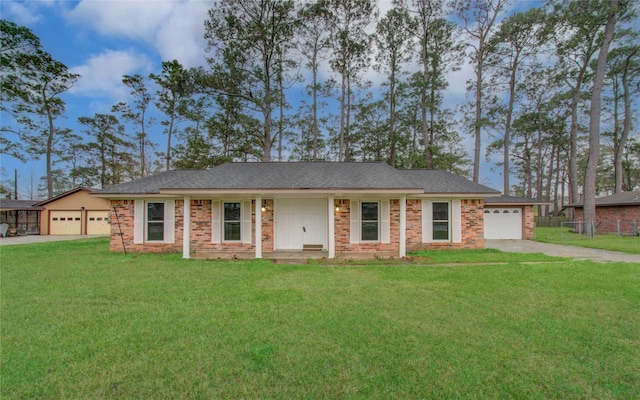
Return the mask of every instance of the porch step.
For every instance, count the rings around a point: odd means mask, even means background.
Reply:
[[[303,251],[322,251],[323,249],[323,245],[321,244],[306,244],[304,245],[303,246]]]

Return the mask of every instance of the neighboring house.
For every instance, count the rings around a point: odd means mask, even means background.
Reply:
[[[44,208],[36,205],[39,201],[35,200],[22,200],[0,199],[0,224],[5,223],[9,225],[9,230],[17,234],[23,235],[40,233],[40,216]]]
[[[488,198],[485,200],[484,219],[484,239],[522,239],[531,240],[535,239],[534,205],[547,204],[551,202],[537,200],[533,199],[502,195],[499,197]]]
[[[44,209],[41,216],[40,235],[107,235],[111,234],[110,219],[110,206],[109,201],[89,195],[94,189],[79,187],[49,199],[34,204]]]
[[[436,248],[482,248],[484,244],[484,213],[485,199],[501,195],[497,191],[447,172],[432,170],[397,170],[383,163],[310,163],[302,162],[280,163],[227,163],[208,170],[175,170],[94,191],[91,196],[109,199],[115,212],[111,214],[111,251],[121,251],[123,246],[129,251],[146,252],[182,252],[185,259],[193,256],[216,257],[249,256],[258,258],[282,251],[322,250],[328,258],[353,253],[362,253],[404,256],[407,251]]]
[[[621,233],[636,234],[637,236],[640,222],[640,191],[632,191],[628,192],[622,192],[607,196],[601,197],[596,199],[596,232],[603,233],[617,233],[620,228]],[[578,204],[573,204],[568,207],[574,207],[574,220],[579,221],[584,221],[583,203]]]

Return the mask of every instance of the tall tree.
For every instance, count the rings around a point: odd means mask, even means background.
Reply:
[[[205,37],[208,41],[208,51],[214,51],[214,56],[208,59],[212,72],[202,80],[203,84],[215,93],[238,98],[250,110],[254,110],[262,115],[262,131],[260,137],[263,161],[270,161],[273,142],[273,111],[279,100],[278,90],[281,90],[276,83],[281,65],[278,58],[278,50],[287,49],[291,46],[294,29],[294,3],[290,0],[262,0],[258,1],[244,0],[220,0],[209,11],[209,19],[205,21]]]
[[[600,126],[601,104],[601,94],[605,76],[605,72],[609,48],[614,36],[615,26],[621,12],[619,0],[609,0],[609,4],[602,13],[606,15],[606,23],[604,31],[604,35],[599,52],[591,97],[591,102],[589,124],[589,151],[587,165],[585,173],[584,192],[584,219],[587,224],[587,233],[591,238],[595,233],[596,209],[595,204],[597,171],[600,155]]]
[[[133,146],[124,133],[124,127],[114,115],[97,113],[92,117],[78,117],[79,122],[83,127],[89,141],[85,146],[87,154],[90,155],[89,167],[94,170],[102,187],[118,184],[134,177],[134,161],[130,155]]]
[[[353,90],[357,83],[359,74],[368,66],[371,36],[366,31],[377,17],[377,11],[374,0],[326,0],[326,10],[331,29],[331,41],[333,45],[333,55],[330,61],[331,69],[340,76],[340,116],[338,154],[338,161],[349,161],[349,136],[351,112],[353,96]]]
[[[510,195],[510,156],[509,152],[511,144],[510,134],[516,98],[516,92],[520,71],[536,58],[538,47],[538,42],[541,38],[540,33],[544,31],[545,12],[541,9],[533,8],[528,11],[514,14],[501,24],[498,30],[491,40],[491,46],[494,50],[487,59],[488,66],[496,69],[495,80],[506,83],[507,89],[507,103],[505,111],[504,133],[502,138],[503,148],[503,194]]]
[[[475,183],[479,181],[482,127],[486,124],[483,112],[483,101],[485,77],[484,78],[485,60],[492,50],[490,39],[496,25],[509,0],[456,0],[454,4],[456,15],[461,21],[463,28],[470,40],[467,45],[471,48],[470,59],[475,68],[475,80],[470,86],[474,92],[474,104],[473,135],[475,140],[474,148],[473,174],[472,178]]]
[[[311,74],[311,83],[307,86],[308,94],[312,96],[311,109],[312,154],[310,159],[314,161],[318,159],[319,154],[320,128],[320,124],[318,112],[319,103],[318,98],[321,88],[319,80],[319,74],[321,63],[329,57],[328,52],[330,48],[328,23],[326,18],[327,14],[324,8],[326,4],[323,0],[313,2],[304,4],[298,13],[299,26],[297,38],[297,42],[298,50],[305,60],[304,66],[310,70]]]
[[[394,7],[379,21],[376,28],[375,43],[377,47],[376,59],[377,63],[373,66],[379,71],[387,76],[387,84],[389,89],[387,99],[388,103],[389,123],[388,129],[389,135],[389,161],[391,166],[396,167],[396,108],[397,102],[396,97],[396,90],[402,74],[402,68],[409,60],[411,55],[410,51],[412,47],[410,25],[411,20],[407,11],[399,7]]]
[[[602,29],[603,22],[601,17],[594,18],[585,8],[599,4],[599,2],[585,2],[578,0],[563,0],[562,2],[548,1],[550,9],[548,21],[550,30],[554,33],[555,48],[558,61],[558,68],[562,72],[571,97],[570,107],[571,113],[569,135],[569,144],[570,148],[568,177],[569,181],[569,202],[575,202],[579,201],[578,157],[579,137],[579,111],[585,97],[584,87],[589,81],[590,68],[592,60],[602,41]]]
[[[128,87],[133,98],[133,107],[126,103],[121,102],[115,105],[112,110],[121,114],[123,118],[135,124],[137,130],[136,134],[139,156],[140,177],[145,177],[148,173],[147,146],[152,145],[149,141],[148,129],[153,122],[153,118],[148,118],[148,114],[149,106],[153,99],[147,87],[145,77],[136,73],[135,75],[124,75],[122,82]]]
[[[632,107],[633,95],[640,91],[640,85],[637,81],[640,77],[640,45],[635,44],[639,38],[636,32],[625,36],[626,44],[612,49],[609,54],[609,66],[607,75],[608,81],[611,87],[612,95],[611,101],[613,110],[613,127],[610,133],[613,141],[614,167],[614,193],[623,191],[623,161],[632,124],[633,114]],[[619,120],[622,113],[622,121]]]
[[[165,156],[166,163],[165,167],[167,171],[171,168],[171,148],[172,137],[174,133],[175,124],[187,113],[188,103],[193,93],[193,87],[190,75],[177,60],[162,62],[162,70],[159,75],[153,74],[149,76],[161,87],[157,92],[155,106],[165,114],[166,119],[161,122],[165,127],[164,131],[167,136],[167,144]]]
[[[4,135],[0,135],[0,153],[12,156],[23,161],[26,159],[20,136],[23,131],[22,126],[13,126],[8,121],[19,117],[19,115],[12,115],[12,109],[9,105],[18,98],[23,83],[20,77],[20,68],[17,63],[18,59],[30,54],[34,54],[38,50],[42,50],[39,38],[27,27],[20,26],[10,21],[0,19],[0,113],[8,113],[1,121],[0,132],[14,134],[17,140],[11,140]]]
[[[48,194],[51,198],[54,192],[53,183],[53,168],[55,145],[56,138],[63,130],[56,126],[56,119],[64,114],[66,107],[61,95],[70,89],[81,75],[71,73],[64,64],[56,60],[48,53],[40,49],[36,49],[32,52],[16,54],[12,61],[13,67],[6,76],[3,70],[3,98],[9,100],[10,114],[16,118],[16,123],[23,128],[20,134],[20,140],[27,145],[27,153],[35,158],[45,155],[47,173],[46,177]]]

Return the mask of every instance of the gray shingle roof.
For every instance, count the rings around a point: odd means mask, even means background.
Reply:
[[[499,191],[480,184],[476,183],[447,171],[437,170],[416,169],[412,170],[399,170],[399,172],[416,183],[420,187],[424,189],[427,194],[440,194],[444,193],[457,194],[464,194],[468,193],[494,195],[499,194]]]
[[[295,162],[274,162],[270,163],[254,162],[252,163],[226,163],[208,170],[178,170],[166,172],[95,191],[96,194],[156,194],[164,190],[179,191],[208,189],[225,190],[289,190],[293,189],[360,190],[372,189],[377,190],[404,190],[431,193],[440,193],[463,194],[468,193],[494,195],[500,193],[485,186],[477,184],[448,172],[429,170],[397,170],[384,163]]]
[[[595,199],[596,206],[608,206],[631,205],[635,205],[640,204],[640,191],[630,191],[628,192],[622,192],[607,196],[600,197]],[[583,207],[583,203],[577,203],[575,204],[569,205],[569,207]]]
[[[158,194],[161,188],[171,188],[180,186],[183,181],[189,181],[197,178],[198,175],[207,173],[212,171],[198,170],[172,170],[132,181],[95,190],[93,194]]]
[[[38,202],[38,200],[26,200],[4,199],[0,199],[0,209],[4,211],[15,210],[44,210],[44,207],[35,206]]]
[[[547,204],[553,202],[547,201],[521,197],[500,195],[500,197],[489,198],[485,199],[485,203],[491,205],[495,205],[506,204],[504,205],[513,204]]]

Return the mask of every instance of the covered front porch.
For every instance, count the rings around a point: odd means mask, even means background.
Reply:
[[[230,202],[242,202],[242,230],[251,232],[234,251],[234,243],[224,242],[217,238],[212,247],[202,240],[196,246],[192,238],[202,231],[197,231],[199,220],[197,214],[192,213],[193,204],[203,201],[201,195],[192,200],[190,195],[184,195],[183,231],[190,240],[182,240],[183,258],[227,259],[232,258],[303,259],[344,258],[404,257],[406,252],[406,196],[397,197],[395,212],[397,224],[395,228],[396,241],[394,245],[389,243],[389,223],[390,219],[389,196],[371,192],[363,197],[380,204],[379,225],[379,231],[377,239],[367,241],[358,234],[356,241],[349,232],[360,227],[359,207],[351,211],[354,195],[347,196],[343,193],[333,194],[315,192],[303,194],[297,193],[270,193],[255,195],[250,199],[227,200],[222,196],[209,200],[214,211]],[[220,212],[215,212],[219,223],[212,222],[213,231],[218,231],[224,222],[219,216]],[[355,195],[356,208],[360,205],[359,196]]]

